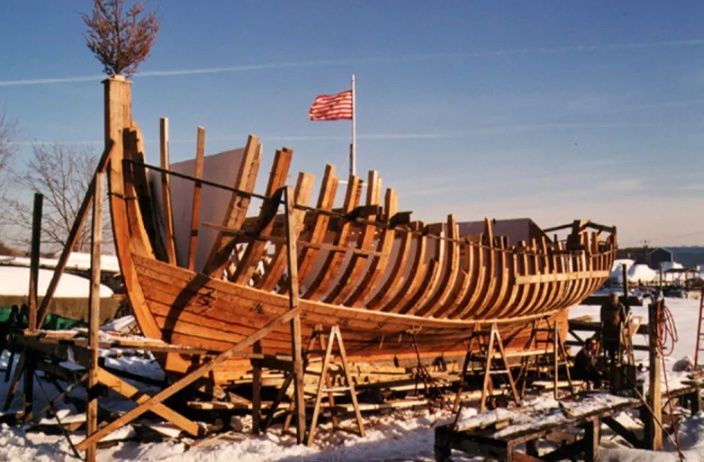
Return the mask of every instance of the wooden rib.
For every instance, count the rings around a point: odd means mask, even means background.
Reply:
[[[132,200],[128,200],[129,205],[126,211],[128,218],[128,224],[130,240],[134,250],[143,255],[154,257],[154,252],[144,223],[145,219],[138,201]],[[143,144],[141,132],[138,126],[134,125],[129,129],[123,131],[124,154],[126,158],[139,162],[143,162]],[[130,163],[127,172],[124,172],[125,176],[125,186],[124,193],[127,198],[138,198],[138,190],[134,184],[139,181],[135,178],[135,165]]]
[[[385,272],[389,261],[389,256],[392,250],[396,233],[395,229],[388,227],[383,227],[381,236],[378,240],[377,249],[382,255],[373,258],[368,270],[355,290],[343,303],[345,306],[363,306],[366,299],[372,290],[376,289],[377,284],[382,276]],[[384,219],[387,221],[397,213],[397,196],[393,189],[386,189],[384,212]]]
[[[504,255],[505,263],[504,269],[506,276],[507,284],[507,288],[502,299],[497,302],[497,309],[495,316],[504,316],[508,317],[512,316],[515,309],[514,305],[519,296],[522,287],[516,284],[517,266],[517,256],[512,248],[509,248],[507,236],[502,236],[502,251]]]
[[[398,313],[403,306],[403,300],[410,297],[410,294],[414,293],[422,278],[426,271],[425,255],[426,253],[427,239],[427,235],[415,235],[416,244],[414,257],[411,263],[410,270],[407,276],[401,285],[398,292],[392,297],[388,299],[380,310],[385,312]]]
[[[362,304],[370,309],[378,309],[396,296],[403,286],[404,278],[402,272],[406,265],[410,252],[412,240],[412,234],[408,231],[395,232],[396,235],[400,234],[400,241],[398,251],[392,267],[388,276],[382,285],[370,299]]]
[[[170,175],[161,172],[161,186],[163,213],[165,240],[165,248],[168,262],[175,265],[177,264],[177,260],[175,247],[174,226],[170,182]],[[169,170],[170,166],[169,155],[169,129],[168,118],[162,117],[160,120],[160,165],[162,169]]]
[[[287,265],[285,244],[277,244],[275,252],[271,260],[266,266],[264,276],[257,282],[256,286],[261,289],[267,291],[274,290],[279,283],[284,273]],[[311,195],[314,178],[311,174],[300,172],[294,193],[294,200],[296,205],[307,205]],[[298,240],[303,228],[305,214],[305,210],[294,208],[292,212],[294,225],[293,228],[294,239]]]
[[[554,274],[554,267],[552,266],[547,243],[547,238],[543,234],[540,238],[541,251],[545,270],[545,274]],[[540,309],[545,310],[554,306],[554,302],[559,294],[557,281],[551,281],[546,284],[548,293],[547,297],[544,304]]]
[[[200,181],[195,181],[193,187],[193,194],[190,233],[187,262],[188,269],[195,270],[199,227],[200,225],[200,212],[202,185]],[[197,129],[197,142],[194,177],[200,180],[203,176],[204,164],[205,136],[205,129],[200,126]]]
[[[458,277],[460,274],[460,268],[459,259],[460,255],[459,231],[456,220],[451,213],[447,219],[447,232],[450,240],[446,242],[446,246],[449,247],[445,255],[445,262],[444,274],[434,295],[433,295],[415,312],[420,315],[431,316],[444,307],[451,295],[456,294],[460,290],[462,279]]]
[[[471,262],[472,256],[469,244],[466,240],[457,243],[457,273],[455,285],[448,295],[446,300],[443,304],[438,303],[438,308],[432,312],[427,314],[437,317],[444,317],[456,309],[465,298],[471,284],[469,272],[471,267]],[[463,253],[462,249],[463,245],[465,249]],[[459,239],[459,233],[456,238]]]
[[[243,191],[251,193],[254,189],[260,163],[261,153],[261,145],[258,137],[250,134],[246,144],[241,165],[234,183],[234,188]],[[219,277],[230,259],[230,255],[237,241],[234,237],[228,236],[222,232],[218,232],[203,271],[206,275]],[[233,192],[222,223],[224,227],[232,229],[240,229],[245,220],[250,201],[249,197],[242,196]]]
[[[410,299],[406,298],[405,306],[401,307],[401,312],[407,314],[416,314],[416,309],[423,304],[434,292],[437,288],[441,279],[442,271],[442,262],[444,262],[447,243],[445,239],[446,233],[440,223],[438,232],[429,231],[428,240],[434,241],[435,245],[435,257],[426,266],[427,270],[420,284],[415,291],[410,291],[408,295]],[[429,225],[428,230],[437,227],[434,225]]]
[[[469,318],[476,308],[479,301],[484,295],[488,289],[490,282],[490,275],[491,268],[487,268],[489,260],[488,256],[490,249],[482,244],[485,235],[479,234],[479,243],[473,243],[476,249],[476,254],[475,265],[477,273],[476,278],[476,284],[471,291],[469,299],[461,305],[461,310],[456,314],[451,314],[452,318],[459,319],[464,319]]]
[[[342,270],[342,274],[324,300],[327,303],[339,304],[347,297],[352,290],[359,286],[361,273],[368,261],[366,257],[361,254],[356,254],[351,256],[346,268]],[[368,175],[367,194],[366,204],[370,206],[378,206],[381,202],[381,180],[377,171],[369,171]],[[363,226],[356,247],[364,251],[368,251],[373,249],[377,228],[374,224],[368,224]],[[367,219],[371,221],[377,220],[377,216],[371,216]]]
[[[338,180],[335,174],[335,168],[332,164],[327,164],[324,173],[318,198],[317,207],[322,210],[332,210],[337,189],[338,184]],[[299,263],[299,281],[304,281],[313,267],[313,265],[319,252],[318,248],[312,246],[310,247],[302,247],[299,251],[298,259]],[[329,215],[321,213],[314,215],[313,224],[310,228],[309,242],[315,246],[324,242],[329,222]],[[286,293],[288,289],[284,286],[278,290],[281,294]]]
[[[292,151],[286,148],[277,150],[270,174],[265,194],[269,199],[262,202],[256,229],[261,234],[270,234],[275,224],[276,212],[279,208],[280,189],[285,186],[292,157]],[[237,266],[236,272],[232,280],[235,284],[248,284],[252,275],[264,257],[267,250],[268,242],[259,240],[249,242],[241,259]]]
[[[466,306],[473,292],[477,290],[479,280],[479,268],[477,262],[479,252],[479,248],[475,245],[467,240],[464,243],[466,252],[462,259],[464,263],[463,273],[466,279],[466,286],[461,294],[445,312],[439,315],[448,318],[453,318]]]
[[[515,315],[522,315],[534,311],[536,307],[538,307],[544,294],[544,287],[540,284],[532,285],[532,292],[531,297],[526,305],[519,310]],[[541,273],[540,260],[537,252],[536,239],[532,238],[528,247],[528,251],[527,255],[530,268],[529,275],[535,275]]]
[[[500,280],[499,274],[502,268],[497,265],[497,251],[494,238],[493,223],[489,218],[485,218],[485,238],[488,251],[487,268],[488,286],[486,291],[482,298],[477,301],[477,305],[471,315],[475,318],[482,318],[484,313],[486,313],[491,303],[495,298]]]
[[[315,279],[308,289],[303,297],[312,300],[319,300],[329,289],[345,257],[345,253],[335,252],[330,252]],[[343,213],[348,214],[357,207],[359,203],[361,184],[360,178],[355,176],[351,176],[348,181],[347,190],[343,207]],[[339,231],[335,237],[333,246],[347,247],[350,240],[354,223],[348,220],[342,220]]]
[[[525,241],[520,241],[516,246],[513,253],[512,263],[513,267],[513,279],[515,285],[515,278],[519,275],[525,274],[528,269],[528,260],[526,254]],[[518,294],[514,302],[509,311],[512,316],[525,306],[529,298],[532,289],[528,286],[520,286],[519,289]]]
[[[481,309],[479,309],[475,312],[475,316],[481,318],[496,317],[496,310],[500,308],[499,303],[503,298],[508,288],[509,281],[507,280],[508,274],[506,268],[505,254],[503,247],[504,241],[499,237],[493,238],[493,249],[492,254],[495,259],[495,269],[493,278],[494,284],[494,289],[487,298]]]

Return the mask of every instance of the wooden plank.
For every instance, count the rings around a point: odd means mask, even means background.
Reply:
[[[138,405],[144,403],[149,400],[149,396],[130,384],[104,369],[100,367],[96,369],[96,377],[98,382],[103,384],[118,394],[128,399],[134,400]],[[152,411],[156,414],[180,428],[186,432],[194,436],[198,436],[200,431],[197,423],[190,420],[165,405],[159,403],[154,406]],[[94,430],[87,433],[92,434]]]
[[[406,265],[410,251],[412,239],[412,234],[407,231],[396,231],[395,235],[400,234],[398,250],[389,275],[380,288],[376,292],[365,304],[367,308],[376,310],[385,305],[388,300],[396,297],[401,289],[404,281],[403,273],[402,272]]]
[[[377,250],[381,255],[373,259],[366,273],[355,290],[343,303],[345,306],[365,306],[365,301],[373,290],[377,289],[377,284],[385,272],[389,261],[389,255],[392,250],[396,233],[394,228],[388,227],[384,227],[381,232],[382,234],[378,241]],[[397,197],[394,189],[387,189],[385,199],[385,214],[383,218],[387,221],[397,212]]]
[[[293,360],[294,398],[296,419],[297,441],[300,444],[305,440],[306,424],[304,393],[304,369],[302,355],[301,321],[299,314],[299,285],[296,241],[294,237],[293,208],[293,201],[291,187],[286,187],[284,194],[285,201],[287,250],[288,276],[288,291],[289,313],[296,313],[291,319],[290,323],[291,333],[291,345]]]
[[[354,254],[349,260],[346,268],[341,273],[332,289],[324,299],[326,303],[340,304],[355,288],[359,286],[361,273],[367,263],[367,259],[358,254]],[[381,179],[377,171],[370,170],[368,174],[367,194],[366,203],[367,206],[376,206],[380,205],[381,186]],[[377,229],[373,224],[367,224],[362,227],[362,231],[359,236],[355,247],[359,248],[363,251],[372,251]],[[373,222],[379,217],[372,215],[366,219]]]
[[[409,271],[405,278],[400,289],[395,296],[388,301],[380,310],[381,311],[392,313],[399,313],[408,301],[417,291],[417,289],[427,271],[426,266],[425,259],[427,247],[427,236],[423,235],[416,235],[416,242],[414,258]]]
[[[309,300],[320,300],[329,289],[338,273],[337,272],[344,259],[344,255],[337,253],[330,253],[325,260],[313,282],[311,283],[303,297]],[[343,213],[347,214],[352,212],[359,204],[361,181],[359,177],[351,176],[348,181],[347,189],[343,207]],[[347,220],[343,220],[342,224],[333,242],[334,246],[346,247],[350,240],[353,223]]]
[[[247,192],[253,192],[261,159],[261,145],[258,137],[250,135],[247,141],[241,165],[234,183],[235,189]],[[227,264],[236,241],[232,236],[228,236],[223,233],[218,233],[208,258],[204,267],[203,272],[209,276],[221,277],[223,270]],[[241,196],[233,192],[224,217],[222,225],[227,228],[234,229],[240,229],[244,223],[250,202],[249,197]]]
[[[663,301],[657,301],[649,305],[648,310],[649,344],[650,351],[649,356],[649,388],[647,396],[647,401],[650,413],[646,422],[646,442],[649,449],[658,451],[662,449],[662,398],[661,385],[662,359],[660,350],[658,346],[659,338],[659,333],[658,328],[663,307]]]
[[[276,211],[279,207],[280,195],[280,190],[286,183],[293,152],[286,148],[277,150],[270,174],[265,194],[270,199],[262,203],[256,227],[257,232],[263,234],[270,234],[274,226]],[[266,253],[267,241],[255,241],[249,243],[237,267],[236,272],[232,280],[235,284],[248,284],[254,272]]]
[[[170,180],[170,175],[161,172],[161,187],[163,211],[163,221],[165,236],[165,248],[167,256],[167,261],[171,264],[177,265],[175,245],[174,228]],[[160,167],[168,171],[170,167],[169,152],[169,127],[168,118],[162,117],[160,120]]]
[[[188,269],[195,271],[200,221],[201,198],[202,190],[202,183],[195,181],[193,187],[193,193],[190,230],[187,264]],[[200,179],[203,177],[204,167],[205,145],[205,129],[199,125],[197,128],[197,141],[194,174],[195,178]]]
[[[282,243],[277,246],[275,252],[270,262],[267,266],[263,277],[257,282],[256,286],[262,290],[269,291],[274,290],[280,282],[283,274],[286,268],[286,246]],[[314,177],[306,173],[300,173],[297,182],[296,188],[294,192],[294,200],[297,205],[306,205],[310,198]],[[293,236],[300,245],[302,243],[298,240],[304,226],[305,210],[293,208]]]
[[[28,328],[32,331],[36,331],[40,326],[37,325],[37,292],[39,272],[40,247],[41,243],[41,225],[42,217],[43,195],[35,192],[34,196],[32,226],[30,262],[30,273],[28,295]]]
[[[154,409],[165,400],[182,390],[239,352],[247,349],[270,333],[279,326],[299,316],[300,311],[298,307],[283,314],[261,329],[250,335],[240,342],[232,346],[211,360],[186,375],[172,384],[172,385],[146,400],[138,406],[134,408],[87,437],[75,447],[82,450],[137,418],[146,412],[155,412]]]
[[[88,394],[89,400],[86,407],[86,431],[89,435],[98,429],[98,396],[95,388],[98,383],[97,373],[99,357],[100,304],[100,284],[102,233],[102,206],[104,195],[104,172],[96,174],[96,185],[94,191],[91,236],[91,260],[89,298],[89,326],[88,331],[90,355],[90,365],[88,371]],[[96,445],[92,444],[86,448],[86,460],[92,462],[96,460]]]
[[[307,247],[302,247],[298,256],[299,265],[298,269],[299,275],[299,280],[305,281],[308,275],[314,266],[318,253],[318,247],[313,246],[324,242],[330,218],[327,214],[319,213],[314,216],[313,223],[310,227],[308,238],[309,242],[314,245]],[[335,168],[332,164],[327,164],[324,172],[317,203],[317,208],[326,211],[331,211],[333,207],[338,184],[338,180],[335,174]],[[284,287],[278,292],[286,293],[288,287]]]

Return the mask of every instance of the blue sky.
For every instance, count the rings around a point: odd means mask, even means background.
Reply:
[[[134,116],[144,130],[149,159],[156,163],[158,117],[170,117],[173,159],[193,157],[197,124],[207,127],[206,150],[212,153],[243,144],[249,132],[261,135],[266,151],[264,173],[277,147],[288,146],[295,150],[294,170],[306,170],[320,178],[326,161],[336,164],[340,173],[346,172],[349,122],[308,122],[306,112],[315,95],[347,89],[352,72],[357,75],[358,169],[379,169],[385,185],[398,189],[401,210],[414,210],[414,218],[430,221],[441,220],[451,211],[461,220],[530,216],[544,227],[582,218],[619,226],[621,244],[704,244],[704,30],[704,2],[483,2],[149,1],[146,6],[157,9],[162,27],[151,56],[134,79]],[[102,134],[101,66],[83,44],[81,13],[89,11],[90,1],[25,1],[0,2],[0,109],[19,123],[18,163],[30,154],[32,142],[78,143],[99,153]]]

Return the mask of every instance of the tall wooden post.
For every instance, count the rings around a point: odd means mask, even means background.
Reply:
[[[662,301],[657,301],[649,305],[648,314],[649,342],[649,390],[647,399],[651,412],[645,426],[646,442],[651,450],[662,450],[662,429],[659,424],[662,422],[661,387],[660,379],[661,375],[662,360],[658,346],[659,341],[658,332],[658,322],[662,308]]]
[[[102,209],[104,185],[104,172],[96,174],[96,181],[93,199],[93,210],[91,236],[91,267],[89,301],[89,338],[90,364],[88,374],[88,391],[89,399],[86,412],[87,424],[87,435],[93,434],[98,428],[98,396],[96,388],[98,384],[99,334],[100,304],[100,265],[102,238]],[[91,444],[86,451],[86,462],[94,462],[96,457],[96,444]]]
[[[35,334],[39,326],[37,320],[38,297],[37,292],[38,284],[41,234],[41,224],[43,200],[43,195],[39,193],[35,193],[34,197],[31,247],[30,262],[30,272],[28,296],[28,330]],[[24,353],[23,390],[23,418],[26,423],[32,418],[33,408],[33,396],[35,365],[36,356],[30,351],[26,349]],[[20,367],[21,360],[17,367]]]
[[[300,445],[305,441],[306,423],[304,392],[304,374],[302,356],[302,345],[300,316],[296,315],[290,322],[292,347],[294,383],[297,441]],[[297,242],[294,234],[293,197],[291,186],[286,186],[284,192],[286,220],[286,243],[287,249],[289,310],[298,309],[299,301],[299,284],[298,277]]]
[[[43,195],[35,192],[34,199],[31,247],[30,264],[30,274],[28,300],[28,329],[33,332],[40,328],[37,324],[37,293],[39,269],[41,234],[41,224],[43,200]]]
[[[623,297],[624,295],[623,303],[626,308],[627,312],[630,312],[630,307],[628,303],[629,292],[630,286],[629,288],[629,283],[627,275],[627,264],[622,264],[623,291]]]

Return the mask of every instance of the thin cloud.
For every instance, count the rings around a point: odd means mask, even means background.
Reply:
[[[704,39],[691,39],[669,41],[594,45],[586,45],[555,47],[546,47],[460,52],[418,54],[390,57],[376,57],[324,60],[311,60],[291,62],[265,63],[186,69],[145,71],[135,74],[136,78],[170,77],[245,72],[273,69],[346,65],[358,65],[378,63],[421,61],[440,59],[458,59],[537,54],[586,53],[604,51],[616,51],[655,48],[682,47],[694,47],[704,45]],[[105,77],[94,75],[67,77],[0,80],[0,87],[94,82]]]

